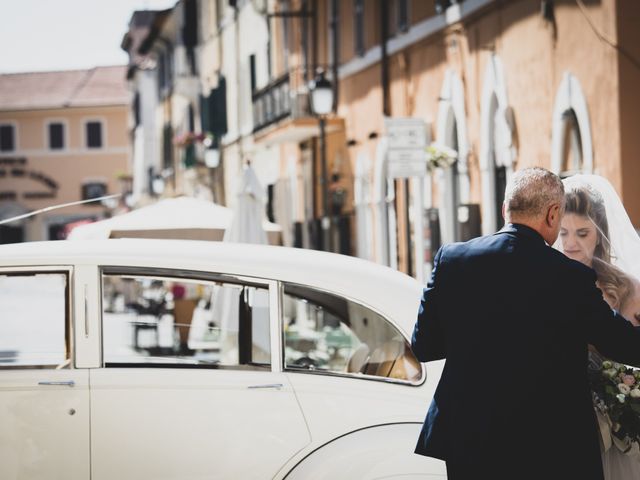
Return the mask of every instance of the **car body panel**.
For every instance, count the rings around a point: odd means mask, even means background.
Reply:
[[[422,424],[416,423],[401,424],[381,425],[362,429],[340,437],[318,449],[300,461],[285,478],[289,480],[331,480],[339,478],[366,480],[446,480],[446,467],[443,461],[418,455],[413,453],[414,440],[419,433]]]
[[[89,422],[90,416],[88,370],[21,369],[2,371],[0,377],[0,478],[8,480],[27,478],[32,479],[55,479],[84,480],[90,477]],[[74,386],[54,384],[72,382]],[[51,384],[41,385],[41,381]]]
[[[361,442],[360,454],[370,440],[373,449],[379,440],[370,428],[382,425],[412,425],[394,431],[411,460],[403,460],[411,469],[397,465],[396,474],[413,472],[416,436],[442,370],[443,361],[418,366],[422,374],[416,382],[354,373],[285,368],[282,302],[284,285],[296,285],[339,296],[380,315],[409,342],[423,287],[412,278],[391,269],[356,258],[320,252],[280,247],[189,241],[122,239],[100,241],[48,242],[0,246],[0,270],[33,270],[66,268],[70,272],[73,366],[55,371],[55,378],[74,377],[75,387],[39,389],[28,383],[15,383],[16,378],[38,379],[45,370],[0,370],[0,388],[8,391],[20,387],[24,393],[5,395],[0,404],[0,423],[17,413],[9,411],[21,397],[51,405],[38,413],[21,410],[13,422],[2,438],[6,446],[12,436],[29,436],[29,428],[43,428],[42,442],[36,444],[20,466],[0,464],[0,478],[21,478],[40,458],[59,457],[43,464],[61,478],[125,479],[144,478],[188,479],[205,478],[284,478],[294,468],[342,438]],[[103,357],[103,314],[102,272],[116,272],[120,269],[154,277],[159,272],[171,277],[204,279],[218,277],[248,281],[269,289],[271,367],[254,368],[192,368],[187,365],[107,365]],[[441,463],[418,462],[424,474],[441,475]],[[74,415],[42,417],[55,407],[77,410]],[[81,443],[69,451],[62,438]],[[1,451],[16,455],[15,447]],[[27,440],[19,439],[14,445],[24,445]]]
[[[180,480],[208,478],[271,478],[287,460],[308,444],[310,440],[306,424],[286,376],[278,373],[250,371],[170,368],[135,369],[105,368],[91,371],[92,439],[92,476],[94,480],[157,478]],[[268,385],[282,385],[279,389]]]

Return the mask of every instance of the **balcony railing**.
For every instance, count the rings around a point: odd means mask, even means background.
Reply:
[[[291,69],[286,73],[274,80],[265,87],[252,94],[254,133],[259,131],[285,118],[301,118],[313,116],[309,106],[308,87],[308,78],[313,78],[311,74],[305,76],[306,68],[299,67]]]
[[[253,111],[254,133],[291,115],[291,105],[290,74],[288,71],[286,74],[278,78],[262,89],[257,91],[252,95]]]

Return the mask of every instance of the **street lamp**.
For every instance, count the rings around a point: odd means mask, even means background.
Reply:
[[[309,84],[311,110],[313,114],[317,116],[319,120],[320,138],[320,152],[322,172],[321,177],[323,208],[321,224],[323,233],[323,249],[329,251],[333,251],[332,242],[331,221],[328,203],[329,198],[328,193],[328,173],[326,153],[326,116],[332,111],[333,105],[333,90],[331,82],[326,78],[323,71],[319,70],[315,78]]]

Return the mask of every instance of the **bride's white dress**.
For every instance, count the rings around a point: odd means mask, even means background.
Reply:
[[[636,278],[640,278],[640,238],[634,228],[619,197],[612,186],[605,178],[595,175],[576,175],[564,180],[565,188],[578,188],[582,186],[587,186],[600,194],[604,202],[609,230],[609,239],[612,256],[612,263],[629,275]],[[601,454],[605,480],[640,480],[640,445],[634,443],[632,449],[624,453],[628,446],[612,435],[610,421],[606,416],[596,411],[599,426],[601,434],[600,438]],[[590,354],[591,367],[602,361],[598,354]]]
[[[600,434],[600,445],[601,455],[605,480],[629,480],[633,479],[640,480],[640,447],[637,443],[632,445],[632,448],[628,451],[629,446],[612,435],[610,420],[596,409],[596,416],[598,423]],[[594,368],[600,370],[603,358],[595,352],[589,352],[589,368]]]
[[[640,454],[628,455],[624,454],[617,447],[613,446],[607,450],[601,452],[605,480],[623,480],[640,479]]]

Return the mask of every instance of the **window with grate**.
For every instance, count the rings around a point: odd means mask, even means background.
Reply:
[[[15,133],[13,125],[0,125],[0,151],[4,152],[15,151]]]
[[[354,49],[357,56],[363,56],[365,52],[364,23],[364,0],[354,0]]]
[[[49,149],[54,150],[59,150],[64,149],[64,125],[61,123],[50,123],[48,126]]]
[[[88,148],[103,148],[103,142],[102,123],[98,121],[90,121],[86,123],[86,140]]]

